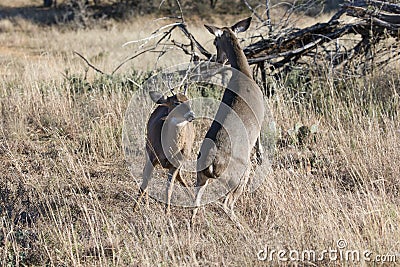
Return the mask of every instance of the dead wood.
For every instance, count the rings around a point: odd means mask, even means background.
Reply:
[[[305,69],[332,68],[336,73],[364,75],[376,67],[389,64],[400,57],[399,45],[400,33],[400,5],[391,3],[387,1],[367,0],[346,1],[328,22],[320,23],[302,29],[298,29],[288,26],[289,14],[276,25],[265,23],[269,18],[264,19],[260,18],[261,26],[257,29],[262,32],[249,37],[252,43],[243,49],[250,65],[257,65],[253,74],[261,73],[262,84],[266,87],[266,79],[267,75],[276,77],[299,68]],[[191,61],[195,62],[208,61],[215,61],[215,56],[202,45],[189,30],[182,15],[171,19],[180,20],[157,29],[141,46],[141,50],[118,66],[113,73],[122,65],[140,55],[148,53],[159,53],[160,57],[172,48],[178,49],[183,53],[191,56]],[[180,31],[188,42],[178,42],[172,38],[172,32]],[[150,38],[154,42],[149,42]]]

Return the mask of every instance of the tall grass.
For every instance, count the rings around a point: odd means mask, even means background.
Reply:
[[[18,49],[22,55],[2,60],[1,70],[5,75],[0,84],[0,220],[0,261],[3,266],[155,266],[185,266],[204,265],[209,266],[276,265],[278,262],[259,261],[256,256],[261,249],[312,250],[337,249],[337,240],[344,239],[349,250],[370,250],[374,254],[396,254],[399,262],[400,212],[399,206],[400,148],[399,93],[400,71],[395,67],[388,71],[377,71],[366,76],[340,79],[329,74],[319,78],[310,72],[305,80],[299,79],[301,74],[294,74],[281,81],[269,81],[276,93],[268,102],[275,119],[278,130],[273,171],[265,176],[265,181],[257,191],[243,194],[236,206],[236,213],[248,230],[240,232],[216,203],[206,206],[199,214],[197,223],[192,227],[189,222],[191,209],[173,208],[170,217],[164,216],[164,205],[151,199],[135,214],[132,209],[137,195],[138,187],[126,165],[121,144],[122,125],[125,111],[131,97],[137,90],[135,83],[142,82],[146,74],[127,68],[114,77],[92,74],[86,76],[80,61],[71,59],[68,46],[79,48],[78,43],[90,51],[90,43],[98,53],[111,50],[114,44],[105,39],[98,40],[99,29],[82,32],[62,32],[52,29],[41,32],[36,29],[34,38],[30,38],[30,31],[21,33],[17,39],[25,45],[44,49],[44,40],[56,36],[46,49],[46,54],[33,59],[30,50]],[[297,123],[309,127],[316,124],[317,130],[302,136],[295,129]],[[318,265],[343,265],[344,261],[330,261],[327,256],[323,261],[313,262]],[[145,160],[139,156],[135,159],[139,176]],[[9,32],[0,36],[2,44],[11,38]],[[114,27],[126,27],[121,32],[128,32],[131,26],[118,25]],[[298,262],[303,266],[312,263]]]

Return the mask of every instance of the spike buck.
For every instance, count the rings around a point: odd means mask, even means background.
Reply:
[[[202,197],[210,178],[228,181],[229,188],[223,206],[224,210],[232,220],[240,226],[233,211],[234,203],[241,194],[249,178],[251,170],[251,159],[256,154],[258,163],[260,163],[262,151],[259,140],[264,114],[263,94],[261,90],[252,78],[250,67],[237,39],[236,34],[247,30],[252,18],[247,18],[230,27],[219,28],[214,26],[205,25],[208,31],[215,36],[214,44],[217,50],[217,62],[223,62],[228,59],[231,67],[235,69],[228,84],[228,89],[225,89],[222,100],[214,119],[203,141],[197,161],[197,174],[195,208],[192,217],[193,222],[201,202]],[[236,130],[240,124],[244,131],[238,135]]]
[[[140,193],[134,208],[135,211],[141,199],[146,192],[154,167],[159,165],[168,170],[168,182],[166,192],[166,213],[169,213],[172,190],[175,179],[177,179],[183,186],[188,187],[181,174],[181,161],[191,152],[194,139],[194,129],[191,122],[194,118],[194,113],[189,105],[187,96],[180,93],[174,94],[169,97],[164,97],[160,92],[151,91],[149,93],[152,100],[158,105],[151,115],[147,123],[146,150],[147,157],[143,172],[143,179],[140,188]]]

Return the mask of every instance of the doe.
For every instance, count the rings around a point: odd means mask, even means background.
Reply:
[[[203,141],[197,161],[197,174],[195,207],[192,217],[192,223],[201,203],[202,196],[210,179],[218,179],[228,185],[228,191],[223,206],[224,210],[237,225],[242,228],[233,211],[234,204],[242,192],[248,181],[251,170],[251,159],[256,152],[259,157],[261,153],[259,138],[264,117],[264,104],[262,91],[252,78],[251,71],[247,59],[240,46],[236,34],[248,30],[251,21],[251,17],[241,21],[230,27],[205,26],[209,32],[215,36],[214,44],[217,50],[217,62],[223,62],[227,59],[233,69],[231,78],[224,92],[222,100],[214,119]]]
[[[151,115],[147,123],[146,150],[147,157],[143,172],[143,180],[140,189],[140,195],[135,205],[134,210],[146,192],[154,167],[160,164],[163,168],[168,169],[168,183],[166,191],[166,212],[169,213],[172,188],[176,178],[183,186],[188,187],[181,174],[181,164],[183,159],[188,156],[192,149],[194,138],[194,130],[192,122],[195,116],[188,101],[187,96],[181,93],[174,94],[169,97],[164,97],[161,93],[154,91],[149,92],[152,101],[158,105]]]

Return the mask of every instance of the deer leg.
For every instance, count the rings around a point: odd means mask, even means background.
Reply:
[[[264,153],[263,148],[261,144],[261,136],[259,135],[256,141],[254,148],[255,148],[256,156],[256,161],[258,165],[261,165],[263,161],[263,155]]]
[[[177,175],[177,179],[181,185],[185,187],[189,187],[187,182],[186,181],[183,177],[182,175],[181,168],[179,168],[179,171]]]
[[[193,193],[189,188],[189,186],[187,182],[182,175],[182,171],[181,167],[178,173],[177,178],[177,179],[184,188],[185,191],[188,196],[193,200],[195,199],[195,195]]]
[[[151,178],[152,172],[154,168],[154,167],[152,163],[149,159],[147,159],[143,172],[142,180],[143,178],[143,180],[139,190],[139,195],[134,206],[134,211],[136,211],[138,207],[143,196],[146,195],[147,198],[147,190],[148,184]]]
[[[238,185],[233,190],[228,193],[223,204],[223,209],[230,219],[235,223],[238,228],[242,230],[244,229],[242,225],[236,216],[234,212],[234,205],[235,203],[242,194],[249,180],[250,174],[251,169],[249,164],[243,176],[240,180]]]
[[[168,173],[168,179],[166,191],[166,209],[165,213],[168,214],[170,213],[170,204],[173,188],[175,181],[177,176],[180,171],[180,167],[178,168],[171,168]]]
[[[201,198],[205,190],[207,185],[208,185],[208,179],[204,181],[201,181],[201,183],[197,183],[196,188],[196,197],[194,205],[195,205],[195,209],[193,211],[191,220],[193,225],[194,221],[194,220],[196,216],[201,203]]]
[[[246,170],[242,177],[239,181],[238,185],[230,192],[228,193],[226,198],[224,202],[224,206],[227,208],[231,209],[233,213],[234,204],[242,194],[244,190],[244,189],[247,184],[249,180],[251,170],[251,166],[249,163],[249,166],[247,166]]]

